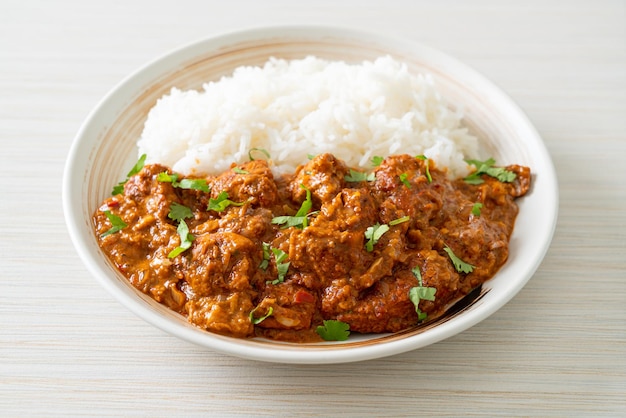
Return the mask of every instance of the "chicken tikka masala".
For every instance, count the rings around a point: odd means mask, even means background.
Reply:
[[[213,177],[186,177],[158,164],[139,165],[94,214],[93,221],[99,245],[110,260],[133,286],[205,330],[235,337],[260,337],[293,342],[346,339],[349,333],[394,333],[437,318],[452,304],[495,275],[507,259],[509,241],[518,211],[515,199],[526,194],[530,186],[530,168],[520,166],[495,167],[495,161],[469,161],[477,169],[467,178],[452,180],[430,160],[422,156],[398,155],[375,159],[372,172],[356,171],[330,154],[322,154],[299,166],[293,174],[275,177],[267,160],[254,159]]]

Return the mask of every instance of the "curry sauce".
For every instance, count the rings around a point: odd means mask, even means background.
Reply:
[[[266,160],[256,160],[234,167],[218,176],[204,178],[207,188],[199,189],[181,187],[183,176],[172,172],[167,166],[147,165],[125,182],[123,192],[105,200],[93,216],[94,228],[101,249],[135,288],[184,316],[195,325],[208,331],[241,338],[257,336],[295,342],[320,341],[316,330],[326,319],[347,323],[351,332],[366,333],[396,332],[442,316],[446,308],[492,277],[507,260],[509,241],[518,211],[515,199],[528,193],[531,177],[529,168],[515,165],[506,167],[510,182],[482,173],[472,185],[462,179],[452,180],[430,160],[401,155],[387,157],[370,173],[357,172],[330,154],[322,154],[298,167],[293,174],[275,178]],[[111,232],[115,219],[124,225]],[[163,181],[164,173],[177,181]]]

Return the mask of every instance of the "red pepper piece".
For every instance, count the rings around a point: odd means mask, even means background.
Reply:
[[[304,290],[298,290],[295,295],[294,298],[295,303],[314,303],[315,301],[315,297],[310,293]]]

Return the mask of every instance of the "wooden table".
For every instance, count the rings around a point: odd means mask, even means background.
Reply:
[[[624,1],[400,1],[274,1],[109,1],[105,2],[6,0],[0,4],[0,168],[0,373],[0,416],[359,416],[626,416],[626,21]],[[208,351],[164,334],[131,314],[96,283],[77,256],[66,231],[61,204],[61,178],[69,146],[82,121],[106,92],[137,67],[179,46],[223,32],[255,26],[303,23],[329,24],[379,31],[418,40],[459,58],[490,77],[521,105],[542,134],[558,171],[560,187],[560,216],[552,246],[534,277],[514,299],[490,318],[457,336],[417,351],[378,360],[333,366],[299,366],[258,363]]]

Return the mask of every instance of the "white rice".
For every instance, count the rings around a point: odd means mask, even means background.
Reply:
[[[339,61],[328,61],[313,57],[290,61],[272,58],[261,67],[238,67],[232,75],[204,85],[202,91],[183,91],[173,88],[169,94],[162,97],[150,112],[138,144],[139,154],[147,154],[146,162],[164,164],[183,174],[217,174],[230,168],[232,162],[241,163],[249,160],[248,151],[254,148],[264,149],[270,154],[275,174],[293,171],[297,165],[308,162],[307,156],[328,152],[343,160],[351,167],[372,168],[370,160],[373,156],[385,156],[402,153],[413,155],[423,154],[435,161],[440,168],[447,167],[450,177],[465,175],[469,169],[464,159],[478,157],[478,141],[462,124],[461,110],[453,111],[439,94],[430,75],[410,74],[406,66],[387,56],[354,65]]]

